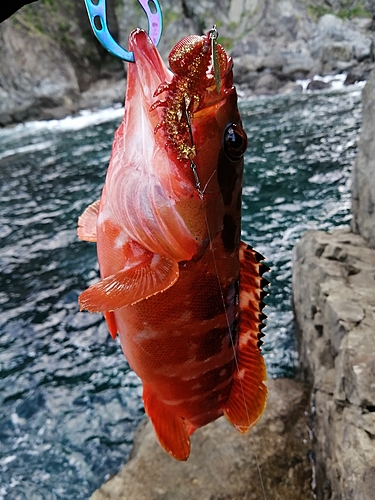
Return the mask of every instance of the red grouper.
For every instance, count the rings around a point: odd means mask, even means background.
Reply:
[[[128,49],[134,53],[135,64],[129,64],[124,118],[115,135],[110,162],[101,198],[88,207],[79,219],[78,236],[83,240],[96,242],[101,280],[84,291],[79,298],[80,309],[104,313],[112,338],[119,334],[123,351],[131,367],[142,380],[144,405],[162,447],[176,459],[186,460],[190,452],[190,433],[223,415],[243,434],[258,421],[264,409],[267,396],[265,363],[260,351],[264,315],[262,311],[265,279],[261,275],[268,268],[260,262],[264,258],[240,240],[243,157],[248,143],[237,108],[237,96],[233,84],[232,61],[221,46],[212,40],[212,31],[205,36],[188,36],[176,44],[169,57],[170,72],[146,33],[138,28],[130,36]]]

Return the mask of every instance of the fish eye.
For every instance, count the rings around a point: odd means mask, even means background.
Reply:
[[[226,128],[224,132],[223,141],[224,151],[226,155],[230,160],[234,161],[238,161],[242,157],[245,152],[247,148],[247,138],[246,134],[240,125],[234,123],[230,123]]]

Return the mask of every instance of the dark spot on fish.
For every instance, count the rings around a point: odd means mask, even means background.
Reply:
[[[240,284],[240,281],[241,280],[237,279],[234,281],[234,285],[235,301],[235,302],[236,307],[239,303]]]
[[[222,328],[215,328],[207,332],[204,336],[199,338],[199,343],[197,343],[196,358],[199,361],[203,361],[221,352],[223,348],[231,348],[236,345],[237,340],[238,320],[235,320],[230,326],[230,328],[226,327]]]
[[[270,284],[270,283],[267,279],[263,278],[261,280],[261,287],[262,289]]]
[[[266,336],[265,335],[262,331],[260,331],[257,336],[258,339],[257,346],[258,349],[261,350],[261,346],[263,345],[263,341],[261,339]],[[263,324],[262,323],[260,328],[262,328],[266,325]]]
[[[206,391],[212,391],[220,384],[231,377],[233,373],[234,365],[234,360],[232,360],[227,363],[223,365],[219,366],[214,369],[208,371],[203,374],[204,382],[204,386]],[[230,387],[230,384],[228,384],[228,391]]]
[[[239,235],[238,230],[238,226],[233,218],[230,214],[225,214],[223,219],[223,223],[222,238],[225,250],[229,252],[233,252],[239,243],[238,238]]]
[[[217,276],[210,274],[204,274],[199,276],[195,279],[193,284],[194,302],[192,309],[193,314],[195,319],[202,321],[211,319],[225,312],[224,309],[220,286]]]
[[[262,263],[260,266],[259,271],[260,275],[263,275],[263,273],[268,272],[269,272],[270,268],[266,264]]]
[[[242,191],[240,191],[237,196],[236,205],[235,207],[236,211],[240,211],[242,207]]]
[[[199,344],[197,345],[196,358],[197,361],[203,361],[221,352],[223,345],[223,341],[229,334],[228,328],[227,327],[223,328],[215,328],[211,330],[204,334],[204,336],[199,339]]]
[[[231,204],[232,200],[233,192],[236,184],[237,178],[237,168],[238,162],[234,162],[229,160],[221,148],[219,155],[217,167],[217,177],[223,199],[224,205],[227,206]]]
[[[237,345],[237,341],[239,333],[239,320],[237,319],[235,320],[234,320],[230,326],[229,346],[231,348],[235,348]]]

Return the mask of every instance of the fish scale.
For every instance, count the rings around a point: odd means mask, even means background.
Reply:
[[[123,352],[131,367],[142,380],[145,410],[151,419],[160,444],[176,459],[186,460],[190,452],[190,433],[223,415],[241,432],[250,429],[262,415],[267,396],[265,364],[260,350],[263,324],[263,273],[266,269],[259,254],[240,240],[243,157],[247,144],[237,106],[237,97],[233,85],[232,62],[220,45],[215,44],[219,59],[220,86],[216,83],[212,65],[212,35],[188,37],[177,44],[170,57],[173,74],[166,68],[153,44],[142,30],[137,30],[130,35],[129,48],[134,54],[136,64],[129,66],[124,120],[116,133],[105,186],[100,201],[92,204],[80,218],[78,232],[81,239],[97,242],[101,280],[82,293],[79,299],[81,309],[104,313],[112,336],[119,334]],[[149,96],[163,94],[164,100],[154,101]],[[184,109],[189,104],[194,102],[194,110]]]

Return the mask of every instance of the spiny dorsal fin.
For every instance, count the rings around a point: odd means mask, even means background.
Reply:
[[[267,397],[267,388],[264,383],[266,379],[266,366],[260,350],[263,324],[265,316],[262,312],[264,306],[262,299],[266,294],[263,290],[263,286],[268,283],[261,275],[269,268],[261,263],[263,257],[248,245],[242,242],[240,248],[240,328],[237,353],[238,370],[233,374],[233,383],[229,397],[223,409],[226,417],[239,431],[243,433],[249,430],[258,421],[264,410]]]

